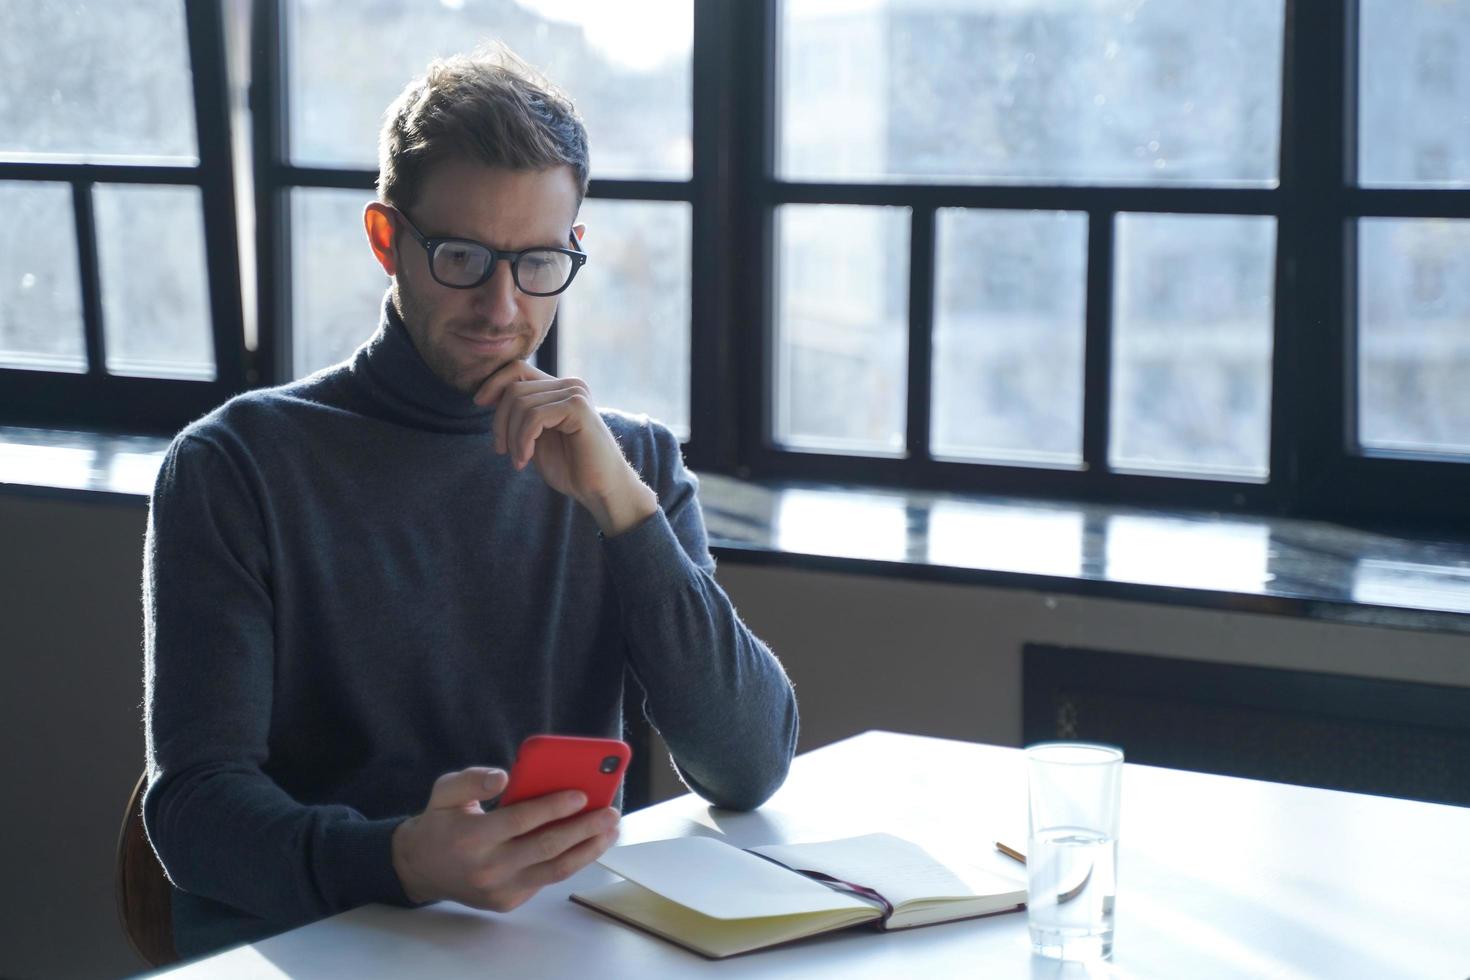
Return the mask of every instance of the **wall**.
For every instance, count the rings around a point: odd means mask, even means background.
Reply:
[[[1021,653],[1024,643],[1036,642],[1244,665],[1275,667],[1470,687],[1470,636],[1425,633],[1270,616],[1012,590],[920,582],[743,564],[726,558],[717,575],[742,616],[782,660],[796,688],[801,711],[802,751],[875,727],[1006,745],[1021,744]],[[671,767],[655,767],[655,799],[680,788]]]
[[[142,763],[140,567],[145,511],[143,505],[49,501],[0,493],[0,648],[11,682],[0,687],[7,804],[0,819],[0,859],[11,884],[0,904],[0,977],[112,977],[141,970],[117,927],[111,873],[121,810]],[[1020,648],[1032,641],[1470,687],[1470,639],[1265,616],[756,566],[725,559],[718,575],[744,617],[779,654],[794,680],[802,708],[803,750],[870,728],[885,728],[1013,745],[1020,737]],[[679,787],[670,769],[657,767],[657,788],[667,795]]]
[[[124,806],[143,765],[140,576],[146,509],[141,503],[76,504],[0,494],[0,659],[8,675],[0,688],[1,748],[7,785],[0,825],[0,864],[8,882],[0,902],[0,976],[11,978],[110,977],[138,971],[146,966],[129,949],[119,926],[112,885],[116,841]]]

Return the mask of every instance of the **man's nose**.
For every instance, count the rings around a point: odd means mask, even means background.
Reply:
[[[498,327],[510,326],[515,321],[518,308],[518,293],[510,260],[497,256],[491,276],[476,289],[477,305],[482,306],[490,322]]]

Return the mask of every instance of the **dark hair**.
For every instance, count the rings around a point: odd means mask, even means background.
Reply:
[[[410,208],[417,200],[429,169],[449,158],[463,158],[494,167],[516,170],[540,170],[562,165],[571,166],[580,202],[588,187],[588,144],[585,126],[567,95],[503,45],[499,44],[468,54],[433,60],[424,76],[414,79],[387,109],[379,140],[378,197],[400,208]]]

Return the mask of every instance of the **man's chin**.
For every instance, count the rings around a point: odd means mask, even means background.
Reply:
[[[459,382],[454,385],[459,391],[472,395],[480,389],[486,381],[505,366],[516,361],[529,361],[529,355],[521,355],[488,362],[478,363],[461,373]]]

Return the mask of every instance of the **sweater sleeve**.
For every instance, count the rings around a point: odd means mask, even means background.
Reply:
[[[150,782],[144,805],[145,827],[170,878],[177,887],[287,928],[371,901],[408,904],[391,862],[391,835],[402,818],[371,820],[346,805],[309,806],[297,802],[261,770],[268,757],[275,663],[272,586],[265,523],[258,491],[235,460],[210,439],[186,432],[169,448],[155,487],[146,533],[143,600],[145,624],[145,722]]]
[[[603,541],[620,602],[631,667],[646,695],[645,714],[662,736],[682,777],[695,792],[716,805],[736,809],[755,809],[784,782],[797,741],[798,715],[794,691],[775,655],[745,625],[715,578],[694,476],[684,468],[677,439],[663,426],[645,423],[642,458],[632,460],[659,496],[661,510],[633,529]]]

